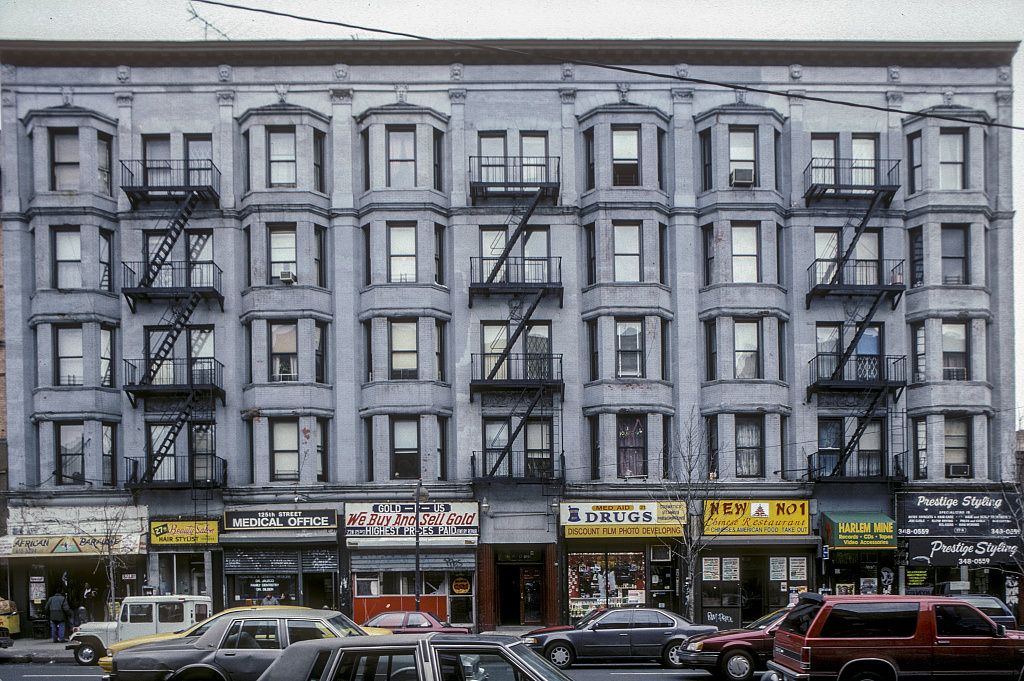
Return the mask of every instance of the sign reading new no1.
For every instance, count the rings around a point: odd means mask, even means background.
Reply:
[[[809,533],[808,500],[758,500],[725,499],[704,502],[704,535],[797,535]]]
[[[576,537],[580,538],[681,536],[686,520],[686,507],[684,502],[641,502],[618,501],[595,503],[560,503],[560,520],[567,538]]]
[[[291,529],[328,529],[337,528],[337,515],[335,509],[303,509],[293,510],[274,509],[270,510],[240,510],[224,512],[224,530],[268,530]]]

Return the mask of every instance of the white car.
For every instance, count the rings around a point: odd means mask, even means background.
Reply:
[[[66,649],[73,649],[76,662],[81,665],[93,665],[104,655],[111,644],[128,639],[156,634],[173,632],[184,629],[209,617],[212,610],[212,599],[207,596],[180,595],[134,596],[123,599],[118,618],[114,621],[85,623],[74,629]]]

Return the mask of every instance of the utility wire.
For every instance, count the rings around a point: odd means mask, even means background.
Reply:
[[[734,90],[837,105],[883,112],[917,116],[961,123],[1024,131],[1024,126],[988,121],[981,121],[945,114],[923,111],[911,111],[890,107],[757,87],[680,75],[661,73],[564,56],[547,57],[523,50],[500,46],[437,38],[399,31],[369,27],[343,22],[303,16],[281,11],[249,7],[213,0],[190,0],[200,3],[316,23],[424,41],[504,54],[510,54],[552,64],[569,63],[620,72],[725,88]]]

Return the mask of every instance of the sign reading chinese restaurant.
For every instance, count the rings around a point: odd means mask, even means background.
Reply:
[[[218,543],[218,522],[213,520],[198,520],[194,521],[150,521],[150,545],[212,544]]]
[[[333,509],[299,509],[295,510],[273,509],[266,510],[236,510],[224,512],[224,531],[241,530],[321,529],[332,529],[337,528],[337,512]]]
[[[724,499],[704,501],[704,535],[800,535],[809,533],[809,517],[807,500],[751,500]]]
[[[417,521],[416,505],[410,503],[347,503],[345,509],[345,524],[346,540],[349,545],[359,545],[360,538],[395,538],[414,541],[418,522],[420,540],[433,545],[442,545],[444,538],[455,539],[457,544],[476,543],[479,533],[479,510],[476,502],[420,502],[419,507],[419,517]]]
[[[564,528],[565,537],[570,538],[642,537],[681,536],[686,520],[686,507],[684,502],[655,502],[615,501],[595,503],[561,503],[560,508],[560,521]]]
[[[897,495],[897,502],[900,537],[1014,537],[1021,533],[1016,519],[1020,513],[1020,502],[1017,496],[998,493],[966,492],[945,492],[941,493],[902,493]]]
[[[896,549],[895,523],[893,519],[880,513],[858,512],[830,512],[822,513],[825,546],[838,549]]]
[[[0,537],[0,556],[5,557],[32,556],[36,557],[43,556],[93,555],[114,553],[119,554],[138,554],[146,551],[145,535],[135,534],[117,534],[104,537],[84,536],[9,536]]]

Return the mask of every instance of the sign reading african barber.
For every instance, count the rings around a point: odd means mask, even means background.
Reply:
[[[245,530],[330,529],[337,528],[337,512],[333,509],[298,509],[294,510],[276,509],[258,510],[233,510],[224,512],[224,531]]]
[[[968,492],[939,492],[935,493],[902,493],[897,495],[898,535],[903,538],[928,537],[953,537],[976,538],[1013,537],[1021,535],[1017,520],[1021,513],[1019,496],[996,493]]]

